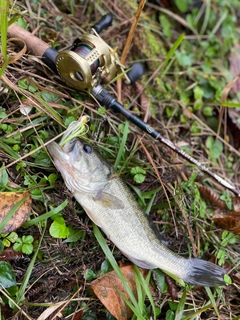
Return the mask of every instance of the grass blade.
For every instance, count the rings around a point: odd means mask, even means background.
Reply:
[[[162,77],[167,71],[167,69],[166,68],[169,61],[173,56],[175,52],[180,45],[184,39],[184,35],[183,34],[179,36],[179,37],[174,43],[171,48],[168,52],[166,57],[161,67],[160,71],[162,71],[161,76]]]
[[[44,237],[47,224],[45,220],[45,225],[37,248],[32,258],[26,271],[26,273],[19,289],[19,290],[16,295],[18,305],[22,301],[24,300],[24,296],[26,288],[29,282],[30,277],[35,263],[36,259],[38,255],[43,238]]]
[[[24,223],[22,226],[25,227],[31,226],[48,219],[49,218],[63,210],[67,205],[68,204],[68,200],[65,200],[62,204],[48,212],[38,217]]]
[[[181,320],[183,316],[184,308],[186,299],[186,295],[187,291],[185,286],[183,294],[178,305],[175,316],[175,320]]]
[[[188,320],[193,319],[202,313],[212,308],[213,306],[212,304],[208,302],[205,306],[199,309],[195,312],[187,316],[182,318],[181,320]],[[201,318],[196,318],[199,319]]]
[[[209,287],[205,287],[205,289],[213,306],[214,309],[218,317],[220,317],[219,312],[217,308],[215,299],[210,288]]]
[[[4,60],[6,63],[7,57],[7,30],[8,22],[7,22],[9,10],[9,1],[5,0],[0,0],[0,17],[1,35],[1,52]]]
[[[144,320],[144,318],[141,314],[141,310],[139,308],[138,304],[134,295],[127,281],[126,280],[117,264],[117,263],[110,250],[98,227],[94,224],[93,223],[93,228],[94,234],[97,240],[103,251],[113,268],[119,278],[122,282],[127,293],[132,303],[126,301],[126,302],[138,318],[138,320]]]
[[[138,278],[140,283],[151,304],[154,315],[154,320],[156,319],[155,305],[153,299],[152,295],[149,288],[149,284],[151,275],[151,270],[145,280],[142,274],[137,266],[134,266],[134,270],[135,272],[136,278]]]
[[[9,58],[6,58],[1,68],[0,69],[0,78],[1,78],[7,67],[8,66]]]
[[[1,138],[0,141],[0,148],[2,148],[12,159],[16,160],[21,158],[19,154],[15,151],[7,144],[4,142],[3,141],[4,138]]]
[[[120,146],[117,156],[114,166],[114,169],[117,170],[118,166],[123,154],[127,139],[129,130],[129,122],[127,121],[126,120],[124,128],[123,135]]]

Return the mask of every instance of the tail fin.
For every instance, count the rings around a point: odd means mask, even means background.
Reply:
[[[182,279],[188,283],[201,286],[213,287],[220,286],[225,284],[223,277],[226,272],[223,268],[210,262],[195,258],[191,259],[191,261],[192,266],[191,267],[191,271],[185,279]]]

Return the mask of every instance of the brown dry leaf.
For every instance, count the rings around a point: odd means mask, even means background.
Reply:
[[[63,301],[55,303],[49,307],[45,310],[43,312],[37,319],[38,320],[44,320],[49,319],[49,318],[53,313],[54,315],[56,311],[66,303],[66,301]],[[58,318],[60,316],[62,316],[62,314],[58,314]],[[56,319],[55,316],[50,319]]]
[[[206,186],[203,185],[199,183],[197,183],[197,186],[202,197],[207,200],[212,204],[223,210],[226,209],[226,205],[224,201],[220,199],[219,195],[217,194],[211,189]]]
[[[113,316],[118,320],[126,320],[130,318],[132,314],[131,309],[125,304],[124,300],[120,297],[119,291],[123,293],[125,297],[129,298],[120,279],[116,275],[115,271],[111,271],[105,275],[101,278],[93,281],[90,286],[94,293]],[[128,265],[126,266],[120,267],[121,270],[131,289],[135,296],[137,295],[135,282],[134,269],[133,265]],[[148,271],[142,269],[141,271],[145,277]]]
[[[27,219],[31,211],[32,205],[32,200],[30,196],[30,192],[28,191],[26,192],[0,192],[0,224],[2,221],[6,216],[12,208],[15,205],[20,201],[27,197],[27,198],[24,202],[14,214],[2,231],[1,233],[8,233],[13,231],[20,227]]]
[[[141,94],[140,95],[140,102],[141,110],[143,114],[143,120],[146,122],[150,121],[149,120],[152,116],[150,108],[149,109],[150,102],[144,91],[144,89],[143,85],[138,82],[135,83],[135,84],[137,91],[137,95]]]
[[[233,210],[235,213],[239,213],[240,216],[240,197],[233,197],[232,201],[233,205]]]
[[[170,294],[172,301],[173,303],[176,298],[177,294],[177,286],[175,280],[173,280],[170,276],[166,275],[165,274],[165,279],[167,286],[168,293]]]
[[[166,7],[170,7],[171,5],[170,1],[168,0],[161,0],[161,3]]]
[[[26,53],[27,49],[27,48],[26,44],[24,40],[20,38],[16,38],[15,37],[8,39],[8,43],[12,41],[12,42],[16,42],[21,43],[20,46],[21,47],[23,48],[17,53],[13,53],[15,54],[10,57],[10,61],[7,63],[14,63],[18,60]]]
[[[17,251],[19,252],[14,251],[12,247],[8,247],[10,248],[5,248],[4,250],[0,255],[0,261],[9,261],[13,260],[22,255],[22,252],[21,251]]]
[[[234,233],[238,235],[240,234],[240,213],[232,212],[226,214],[223,212],[221,212],[217,211],[213,216],[212,218],[215,223],[224,229]]]
[[[79,311],[75,314],[74,315],[72,319],[73,320],[81,320],[82,319],[83,311],[84,310],[81,310]]]
[[[237,273],[232,276],[235,281],[235,282],[240,284],[240,273]]]

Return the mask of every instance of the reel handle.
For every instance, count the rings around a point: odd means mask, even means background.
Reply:
[[[146,69],[144,64],[139,62],[136,62],[132,64],[131,68],[127,73],[127,78],[130,80],[125,82],[128,84],[132,84],[136,82],[145,72],[145,68]]]
[[[95,30],[98,34],[103,30],[108,28],[112,23],[112,21],[113,19],[111,14],[107,14],[105,15],[91,28],[95,29]]]

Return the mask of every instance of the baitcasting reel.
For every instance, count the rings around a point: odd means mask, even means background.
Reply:
[[[91,89],[101,83],[104,84],[108,83],[121,72],[125,77],[128,83],[132,82],[124,71],[124,66],[121,64],[115,49],[113,49],[99,36],[99,32],[112,24],[112,15],[107,14],[94,26],[91,29],[90,33],[82,35],[74,41],[73,45],[66,50],[61,51],[56,57],[55,62],[58,73],[65,81],[68,85],[76,89],[82,90],[85,89]]]

